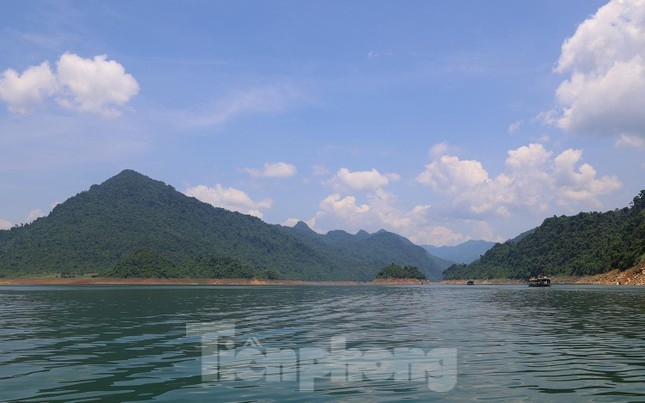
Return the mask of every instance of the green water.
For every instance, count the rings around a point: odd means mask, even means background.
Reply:
[[[358,402],[366,401],[431,400],[645,401],[645,288],[574,286],[556,286],[542,290],[519,286],[430,286],[272,287],[156,287],[96,286],[0,287],[0,401],[110,401],[335,401]],[[299,353],[312,348],[331,352],[331,339],[341,337],[353,351],[399,351],[403,348],[456,352],[455,382],[444,391],[430,387],[426,379],[408,379],[356,377],[341,380],[326,376],[314,379],[313,389],[302,388],[304,361],[284,366],[285,380],[268,380],[261,365],[238,361],[227,379],[203,377],[203,367],[217,354],[211,350],[203,359],[202,339],[186,329],[201,323],[234,325],[234,333],[221,338],[218,347],[234,354],[246,348],[262,352],[277,349]],[[260,375],[253,378],[229,376],[245,370]],[[434,375],[447,368],[439,366]]]

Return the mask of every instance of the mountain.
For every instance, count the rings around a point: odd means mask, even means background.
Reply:
[[[411,262],[398,248],[405,243],[404,238],[375,236],[363,232],[351,237],[381,240],[379,258],[363,262],[349,248],[312,241],[318,234],[301,225],[288,230],[280,226],[267,224],[255,217],[217,208],[176,191],[173,187],[131,170],[125,170],[119,174],[72,197],[54,208],[50,214],[27,225],[0,231],[0,275],[10,276],[61,273],[68,275],[91,272],[121,277],[141,276],[186,277],[208,276],[245,277],[256,275],[289,279],[320,280],[372,280],[382,261],[404,265]],[[330,244],[343,244],[343,234],[338,233],[339,237]],[[433,271],[433,267],[425,265],[426,271]],[[438,278],[435,270],[432,277]],[[377,259],[379,264],[371,265]]]
[[[452,263],[431,255],[424,249],[401,236],[384,230],[371,234],[361,231],[354,235],[341,230],[330,231],[326,234],[319,234],[310,229],[304,222],[299,222],[293,227],[281,227],[284,232],[297,238],[311,247],[318,246],[328,255],[341,256],[345,257],[347,263],[357,271],[368,277],[375,275],[374,267],[381,267],[395,262],[399,265],[418,267],[429,279],[435,281],[440,280],[443,270]]]
[[[439,247],[430,245],[422,245],[423,248],[433,255],[446,260],[463,264],[470,263],[477,259],[493,246],[495,245],[495,243],[481,240],[470,240],[455,246],[443,246]]]
[[[590,275],[602,273],[615,269],[627,269],[645,260],[645,189],[634,199],[629,207],[606,212],[594,212],[580,213],[574,216],[564,216],[547,218],[540,226],[512,240],[494,246],[479,259],[467,265],[453,265],[444,272],[444,279],[519,278],[526,278],[543,272],[549,275]]]

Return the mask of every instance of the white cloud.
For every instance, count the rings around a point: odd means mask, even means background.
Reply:
[[[576,169],[576,166],[582,157],[582,151],[569,149],[563,152],[555,158],[553,171],[557,193],[561,196],[557,203],[565,205],[572,204],[578,202],[584,202],[596,207],[601,207],[602,205],[597,198],[598,195],[607,194],[619,189],[622,185],[618,179],[614,176],[604,176],[600,178],[596,178],[596,170],[590,165],[585,163]]]
[[[355,219],[357,214],[358,215],[366,213],[371,209],[367,204],[357,205],[356,202],[356,198],[353,196],[349,196],[342,198],[340,194],[332,194],[321,201],[320,206],[321,210],[327,212],[332,212],[336,215],[349,219]]]
[[[6,103],[10,112],[17,114],[26,114],[43,102],[46,98],[55,96],[60,104],[66,107],[107,117],[115,117],[120,115],[121,109],[139,90],[139,85],[132,75],[126,73],[122,65],[115,61],[107,59],[105,55],[96,56],[92,59],[86,59],[70,53],[65,53],[58,59],[56,73],[52,72],[48,62],[44,62],[37,66],[28,67],[21,75],[11,69],[4,71],[0,77],[0,100]]]
[[[254,177],[281,178],[291,177],[296,174],[297,170],[295,166],[291,164],[283,162],[278,162],[274,163],[265,163],[263,169],[247,168],[243,171]]]
[[[401,178],[398,174],[392,173],[381,174],[378,170],[374,169],[367,171],[355,171],[353,172],[346,168],[342,168],[336,172],[336,175],[327,183],[336,189],[341,190],[346,190],[364,193],[377,190],[387,185],[392,181],[397,181]]]
[[[56,77],[52,72],[48,62],[44,62],[37,66],[28,67],[21,75],[12,69],[5,70],[0,77],[0,100],[6,103],[10,112],[17,114],[26,114],[39,104],[46,98],[54,94],[58,89],[58,83]]]
[[[524,121],[520,120],[510,124],[508,128],[508,133],[512,135],[517,133],[520,129],[523,124],[523,122]]]
[[[619,136],[638,136],[645,137],[645,115],[642,111],[645,107],[645,0],[612,0],[579,25],[574,35],[564,42],[559,60],[555,70],[559,73],[570,73],[570,78],[561,83],[555,94],[559,106],[557,110],[546,113],[547,119],[550,123],[568,131],[577,133]]]
[[[437,157],[445,154],[448,153],[450,147],[447,142],[440,142],[442,143],[438,143],[431,147],[429,153],[431,157]]]
[[[616,146],[632,147],[635,148],[645,149],[645,139],[637,136],[621,135],[616,142]]]
[[[514,150],[509,150],[507,153],[507,158],[505,163],[508,168],[517,171],[533,171],[541,169],[548,160],[552,154],[552,152],[546,150],[542,144],[533,143],[526,146],[522,146]]]
[[[470,188],[482,183],[489,181],[488,173],[483,168],[480,162],[473,160],[461,160],[454,156],[445,155],[427,165],[425,171],[417,176],[417,182],[430,186],[437,191],[447,193],[454,193],[462,187],[466,187]]]
[[[292,85],[288,84],[281,85],[277,84],[243,90],[234,91],[226,97],[218,102],[211,108],[198,113],[180,114],[179,118],[185,126],[194,127],[209,127],[222,125],[241,115],[252,113],[278,113],[283,111],[291,104],[305,97],[301,91]]]
[[[220,184],[216,184],[212,189],[204,185],[200,185],[186,189],[183,193],[189,196],[194,197],[201,201],[208,203],[216,207],[221,207],[230,210],[262,218],[263,215],[261,210],[270,208],[272,204],[271,198],[258,201],[254,201],[243,191],[230,187],[224,187]]]
[[[38,218],[45,216],[45,213],[40,209],[34,209],[29,213],[27,217],[26,222],[29,223],[33,221]]]
[[[599,178],[594,168],[588,164],[579,164],[582,157],[582,151],[569,149],[552,158],[553,153],[547,150],[540,144],[530,144],[508,151],[505,166],[505,171],[492,178],[478,161],[462,160],[455,156],[442,156],[427,165],[425,171],[417,176],[417,182],[431,187],[436,191],[449,197],[453,205],[467,215],[484,216],[511,217],[514,213],[527,211],[546,212],[553,204],[569,206],[600,207],[599,196],[611,193],[623,185],[615,176],[603,176]]]
[[[132,75],[125,73],[124,66],[113,60],[108,60],[106,55],[96,56],[92,59],[86,59],[70,53],[64,53],[57,62],[58,78],[64,90],[59,101],[62,105],[75,108],[87,112],[99,114],[108,117],[120,116],[120,107],[124,106],[139,90],[139,85]]]
[[[13,224],[11,222],[4,220],[0,219],[0,230],[6,230],[11,228]]]
[[[359,230],[375,231],[384,228],[412,238],[428,230],[426,215],[430,205],[418,205],[407,211],[403,211],[396,206],[397,198],[392,194],[379,189],[366,196],[366,202],[359,203],[357,198],[352,195],[344,196],[338,193],[331,194],[321,201],[319,205],[320,209],[313,218],[308,221],[313,228],[323,232],[331,229],[342,228],[348,231],[355,232]]]

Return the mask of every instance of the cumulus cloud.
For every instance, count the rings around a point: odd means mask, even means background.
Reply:
[[[290,177],[296,174],[297,170],[295,166],[291,164],[283,162],[277,162],[275,163],[265,163],[262,169],[251,168],[247,168],[243,170],[253,177],[279,178],[283,178]]]
[[[608,194],[620,188],[621,184],[615,176],[604,176],[598,179],[596,171],[591,165],[585,163],[576,168],[576,166],[582,158],[582,151],[569,149],[563,152],[555,158],[553,171],[554,183],[560,196],[558,203],[566,205],[578,202],[586,202],[596,207],[602,206],[597,199],[597,195]]]
[[[555,71],[562,74],[570,74],[569,78],[561,83],[555,95],[559,108],[546,114],[548,122],[565,130],[576,133],[618,136],[645,137],[645,115],[642,111],[645,107],[645,0],[612,0],[578,26],[574,34],[563,43],[561,53]],[[624,140],[621,145],[630,145]]]
[[[79,110],[111,117],[120,115],[120,108],[126,104],[139,90],[139,85],[132,75],[125,73],[124,66],[113,60],[108,60],[106,55],[96,56],[92,59],[85,59],[74,54],[66,53],[61,56],[57,64],[58,78],[63,89],[59,102],[66,106],[79,109]]]
[[[6,230],[11,228],[12,227],[12,223],[8,221],[0,219],[0,230]]]
[[[0,99],[7,104],[9,111],[15,114],[25,114],[29,112],[39,104],[46,98],[54,94],[58,89],[58,83],[56,77],[52,72],[48,62],[44,62],[37,66],[32,66],[27,69],[21,74],[12,69],[5,70],[0,76]]]
[[[44,62],[37,66],[28,67],[21,75],[12,69],[5,70],[0,77],[0,98],[7,106],[10,112],[16,114],[26,114],[34,109],[49,97],[55,97],[60,105],[85,112],[97,114],[107,117],[116,117],[121,114],[121,110],[139,90],[139,85],[132,75],[126,73],[124,67],[116,61],[108,60],[106,55],[96,56],[92,59],[87,59],[71,53],[62,54],[56,64],[57,68],[56,72],[52,71],[48,62]]]
[[[505,163],[505,171],[494,177],[490,176],[479,161],[461,160],[455,156],[442,156],[428,164],[423,172],[417,176],[417,182],[429,186],[437,192],[449,196],[456,206],[475,216],[491,215],[501,217],[510,217],[514,211],[525,211],[546,212],[554,203],[563,206],[601,207],[599,197],[613,192],[623,186],[616,176],[599,176],[592,166],[586,163],[580,164],[582,157],[582,150],[567,149],[553,158],[553,152],[546,150],[542,144],[530,144],[508,151]]]
[[[434,161],[427,165],[425,171],[417,176],[417,182],[426,185],[430,185],[436,190],[448,193],[454,193],[459,189],[463,187],[473,187],[481,183],[489,181],[488,173],[483,168],[480,162],[473,160],[461,160],[455,156],[445,155]]]
[[[353,172],[346,168],[342,168],[336,172],[336,175],[327,183],[338,190],[346,190],[365,193],[366,192],[374,191],[387,185],[392,181],[397,181],[401,178],[398,174],[392,173],[381,174],[376,168],[369,171],[355,171]]]
[[[352,195],[342,195],[338,193],[331,194],[322,200],[319,205],[319,210],[314,217],[306,222],[313,228],[324,232],[331,229],[342,228],[348,231],[355,232],[359,230],[376,231],[384,228],[401,234],[408,237],[414,241],[421,241],[431,228],[426,217],[430,205],[418,205],[407,211],[397,207],[397,197],[381,188],[366,195],[364,202],[359,202],[357,197]]]
[[[336,192],[324,198],[319,205],[319,211],[311,218],[305,221],[310,227],[321,232],[339,228],[352,232],[363,230],[371,232],[386,229],[406,236],[414,242],[442,244],[452,243],[456,240],[466,240],[463,235],[448,230],[442,231],[431,224],[428,214],[431,206],[427,204],[419,204],[407,209],[400,208],[397,196],[383,189],[389,184],[400,179],[399,175],[391,173],[384,174],[375,169],[368,171],[351,171],[343,167],[326,184],[334,188]],[[291,218],[290,222],[296,221]]]
[[[220,184],[216,184],[216,186],[211,188],[204,185],[200,185],[186,189],[183,193],[189,196],[194,197],[201,201],[208,203],[216,207],[221,207],[230,210],[263,218],[262,210],[272,207],[272,199],[265,199],[258,201],[254,201],[243,191],[230,187],[225,187]]]

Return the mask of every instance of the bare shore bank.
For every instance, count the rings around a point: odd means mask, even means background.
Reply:
[[[35,278],[0,278],[0,285],[197,285],[230,286],[240,285],[244,286],[253,285],[293,285],[344,286],[367,285],[418,285],[429,284],[464,285],[466,280],[447,280],[433,283],[427,280],[409,279],[377,279],[371,282],[349,281],[314,281],[292,280],[241,279],[222,279],[202,278],[198,279],[182,278],[112,278],[90,277],[65,278],[55,277],[37,277]],[[551,276],[552,284],[586,284],[609,285],[645,285],[645,262],[625,271],[614,270],[602,274],[578,277],[572,276]],[[480,280],[474,279],[476,285],[513,285],[526,284],[525,280],[511,279],[488,279]]]
[[[287,285],[345,286],[366,285],[416,285],[429,284],[429,280],[405,279],[378,279],[371,282],[349,281],[320,281],[286,280],[246,279],[223,279],[201,278],[196,279],[184,278],[110,278],[90,277],[68,278],[50,277],[48,278],[22,278],[0,279],[0,285],[202,285],[225,286],[238,286]]]
[[[595,275],[583,276],[552,276],[551,279],[553,285],[562,284],[584,284],[607,285],[645,285],[645,263],[638,264],[638,266],[622,271],[616,269],[605,273]],[[479,280],[475,279],[475,284],[492,285],[509,285],[526,284],[524,280],[501,278],[503,279],[485,279]],[[457,284],[461,285],[465,284],[466,280],[443,280],[441,284]]]

